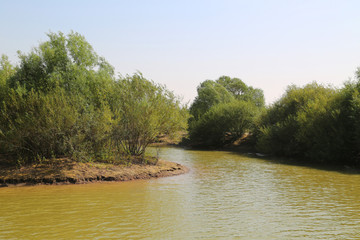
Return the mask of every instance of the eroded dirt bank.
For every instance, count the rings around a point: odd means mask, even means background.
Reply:
[[[33,185],[40,184],[78,184],[103,181],[126,181],[140,179],[145,179],[172,176],[182,174],[188,172],[188,168],[177,163],[161,160],[155,165],[132,164],[127,166],[105,163],[99,163],[95,162],[91,163],[81,163],[72,161],[68,159],[58,159],[51,163],[31,165],[19,168],[13,167],[0,167],[0,187],[13,186]]]

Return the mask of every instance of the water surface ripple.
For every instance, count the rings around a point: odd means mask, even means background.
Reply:
[[[101,183],[81,185],[21,187],[0,189],[0,239],[221,239],[360,239],[360,175],[320,170],[306,167],[285,165],[228,152],[208,151],[191,151],[175,148],[162,148],[160,157],[186,165],[191,168],[191,172],[180,176],[157,179],[115,183]]]

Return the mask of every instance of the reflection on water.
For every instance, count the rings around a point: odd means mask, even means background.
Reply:
[[[278,164],[259,159],[250,158],[227,152],[205,151],[190,151],[174,148],[162,148],[161,153],[162,158],[178,162],[192,168],[190,173],[174,177],[131,182],[57,186],[44,186],[9,188],[0,188],[0,239],[101,239],[105,238],[126,239],[310,239],[358,239],[360,231],[360,175],[349,175],[331,171],[325,171],[303,167]]]

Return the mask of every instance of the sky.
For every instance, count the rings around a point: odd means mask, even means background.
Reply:
[[[201,82],[209,79],[214,80],[224,75],[242,79],[246,84],[263,90],[267,104],[271,104],[282,96],[288,85],[294,84],[301,86],[314,81],[339,88],[346,81],[353,77],[356,70],[360,65],[360,0],[256,0],[240,1],[220,0],[216,1],[186,0],[115,0],[0,0],[0,54],[7,54],[14,65],[18,62],[17,50],[26,53],[47,39],[46,33],[60,31],[66,34],[72,30],[83,35],[99,55],[104,57],[120,75],[132,74],[139,70],[145,77],[165,86],[183,98],[184,103],[193,101],[197,94],[196,89]]]

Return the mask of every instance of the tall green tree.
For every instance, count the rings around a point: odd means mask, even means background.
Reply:
[[[216,80],[207,80],[201,83],[197,90],[198,94],[190,108],[190,113],[192,116],[189,121],[189,136],[190,140],[193,144],[210,145],[222,145],[233,141],[246,131],[251,130],[247,121],[254,121],[256,116],[264,106],[264,100],[263,91],[246,85],[243,81],[238,78],[231,78],[227,76],[222,76]],[[247,124],[242,124],[245,120],[246,119]]]
[[[4,78],[7,86],[0,110],[0,131],[1,153],[16,158],[25,158],[31,161],[37,158],[47,158],[51,156],[60,156],[75,157],[80,160],[100,157],[104,151],[108,151],[111,121],[111,111],[109,105],[112,90],[115,83],[113,68],[102,58],[97,55],[91,46],[82,35],[72,32],[66,35],[60,32],[48,34],[48,40],[42,43],[27,54],[19,53],[20,64],[15,68],[10,65],[6,57],[2,57],[0,73],[0,87],[4,85]]]
[[[178,98],[163,86],[157,84],[144,78],[140,72],[132,76],[128,76],[118,80],[117,84],[116,99],[113,104],[114,120],[112,135],[113,142],[119,150],[131,155],[140,156],[144,155],[147,146],[151,143],[161,134],[169,134],[186,130],[187,126],[188,113],[186,109],[182,107]]]
[[[114,77],[114,72],[113,67],[102,58],[97,55],[91,46],[82,35],[72,32],[67,35],[60,33],[48,33],[49,40],[40,44],[37,48],[34,48],[30,53],[26,54],[18,52],[20,63],[15,75],[10,79],[9,83],[12,88],[19,86],[25,87],[28,91],[32,89],[36,91],[48,92],[57,87],[61,87],[70,92],[82,93],[83,95],[94,94],[92,85],[97,85],[105,81],[110,82]]]
[[[0,61],[0,103],[3,101],[7,87],[9,79],[15,74],[15,69],[10,62],[7,56],[6,55],[2,55]]]
[[[73,142],[76,144],[74,136],[81,133],[77,130],[76,122],[79,114],[76,110],[75,106],[69,102],[70,100],[60,88],[52,94],[37,93],[32,90],[26,94],[21,94],[10,88],[5,101],[1,104],[0,111],[0,151],[8,158],[16,159],[21,162],[36,161],[43,158],[49,158],[58,156],[62,156],[73,153],[74,147]]]
[[[234,100],[234,96],[223,86],[218,83],[211,80],[206,80],[199,85],[197,89],[198,96],[195,99],[193,103],[190,108],[190,112],[197,121],[203,114],[204,114],[213,106],[220,103],[230,102],[230,101]]]
[[[219,146],[231,143],[243,136],[243,134],[252,130],[254,123],[254,119],[260,111],[253,103],[236,100],[231,101],[233,102],[225,103],[221,103],[214,106],[208,111],[197,121],[192,124],[194,124],[190,130],[190,139],[198,145],[209,146]]]
[[[347,82],[344,87],[339,93],[337,98],[332,107],[332,109],[336,109],[339,113],[337,119],[336,125],[337,133],[337,145],[332,147],[332,151],[336,151],[337,160],[340,162],[341,161],[345,164],[349,163],[354,164],[360,166],[360,82],[358,77],[358,82]],[[332,153],[333,157],[336,153]]]
[[[231,78],[228,76],[221,76],[220,78],[216,80],[216,82],[226,88],[236,99],[241,100],[248,101],[253,103],[257,106],[259,107],[263,107],[265,105],[265,101],[264,97],[263,92],[261,89],[250,87],[252,86],[247,86],[241,79],[237,78]]]
[[[329,157],[336,157],[330,148],[336,149],[340,146],[337,143],[337,135],[341,130],[336,128],[340,112],[338,107],[335,107],[337,100],[337,93],[334,89],[313,83],[302,88],[295,86],[290,86],[282,98],[273,105],[262,119],[262,124],[260,127],[260,132],[257,144],[259,150],[265,152],[281,156],[303,158],[313,161],[330,161]]]

